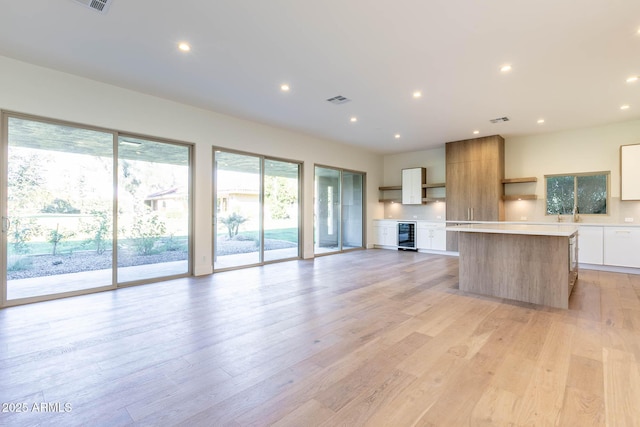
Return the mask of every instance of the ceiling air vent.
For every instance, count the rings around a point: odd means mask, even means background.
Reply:
[[[106,13],[112,1],[113,0],[74,0],[75,2],[83,5],[101,13],[104,14]]]
[[[495,124],[496,123],[506,122],[509,121],[509,118],[505,116],[506,117],[494,118],[496,119],[491,119],[490,122]]]
[[[340,95],[327,99],[327,101],[335,105],[340,105],[346,103],[350,101],[350,99]]]

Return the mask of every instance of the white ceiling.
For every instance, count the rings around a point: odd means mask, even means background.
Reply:
[[[330,0],[316,1],[292,0],[179,1],[113,0],[105,15],[70,0],[0,0],[0,54],[9,57],[193,105],[386,153],[416,150],[439,146],[448,141],[473,138],[473,130],[480,130],[479,136],[499,133],[506,137],[580,128],[640,118],[640,82],[626,83],[627,77],[640,74],[640,1],[636,0],[398,0]],[[325,100],[339,94],[352,100],[337,106]],[[177,50],[179,41],[189,41],[193,49],[188,55]],[[493,124],[488,120],[508,115],[510,122]],[[280,85],[286,82],[292,87],[289,93],[280,92]],[[512,64],[512,72],[500,73],[503,64]],[[411,96],[415,90],[423,91],[420,100]],[[629,110],[619,110],[622,104],[630,105]],[[350,123],[350,116],[357,116],[357,123]]]

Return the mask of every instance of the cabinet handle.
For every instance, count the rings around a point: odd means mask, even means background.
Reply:
[[[473,222],[474,218],[474,208],[470,208],[471,214],[470,220],[472,220]]]

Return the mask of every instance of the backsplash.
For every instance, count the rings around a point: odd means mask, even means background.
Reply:
[[[505,203],[505,221],[550,222],[558,222],[558,215],[545,215],[546,207],[545,200],[540,198],[536,200],[511,201]],[[640,201],[621,201],[619,197],[611,197],[609,203],[609,215],[580,215],[580,222],[595,223],[613,223],[620,224],[625,223],[625,218],[633,218],[633,224],[640,223]],[[572,222],[572,215],[564,215],[562,219],[566,222]]]
[[[384,207],[384,219],[391,219],[444,221],[446,217],[446,202],[433,202],[422,205],[403,205],[399,203],[385,202]],[[545,215],[545,201],[541,199],[533,200],[511,201],[505,202],[505,221],[548,222],[557,222],[558,218],[556,215]],[[622,201],[618,198],[610,198],[609,215],[580,215],[580,221],[588,223],[609,223],[624,224],[626,218],[633,218],[632,224],[640,225],[640,201]],[[562,217],[565,222],[572,222],[572,215],[567,215]]]
[[[446,210],[445,212],[446,203],[442,202],[432,202],[422,205],[405,205],[398,203],[386,202],[384,205],[384,219],[402,219],[409,220],[413,219],[418,220],[444,221],[446,218]]]

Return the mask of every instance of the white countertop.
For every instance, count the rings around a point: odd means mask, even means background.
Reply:
[[[575,225],[567,224],[555,224],[543,225],[525,224],[503,223],[483,223],[481,224],[469,224],[454,226],[447,226],[445,230],[450,231],[483,233],[504,234],[535,235],[568,237],[577,232],[579,228]]]
[[[554,225],[568,226],[611,227],[640,227],[640,222],[628,223],[595,222],[573,222],[569,221],[563,222],[559,222],[515,221],[459,221],[435,219],[414,219],[384,218],[377,218],[372,221],[384,221],[407,222],[417,222],[447,224],[506,224],[529,225],[545,225],[556,226]]]

